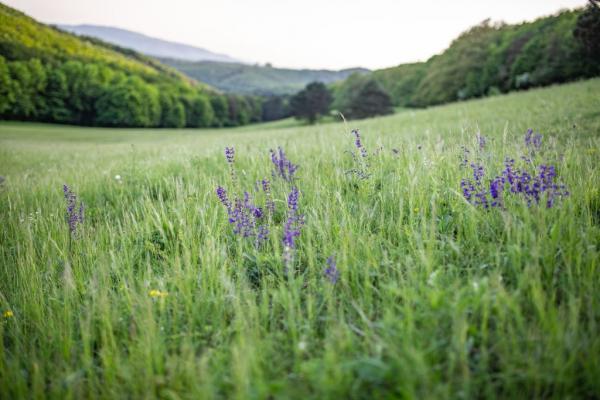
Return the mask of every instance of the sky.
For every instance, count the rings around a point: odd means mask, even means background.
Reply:
[[[275,67],[340,69],[360,66],[374,69],[394,66],[403,63],[425,60],[442,51],[462,32],[487,18],[515,23],[554,13],[560,9],[580,7],[586,4],[586,0],[331,0],[69,0],[2,0],[5,4],[18,9],[44,23],[63,24],[91,24],[117,27],[131,30],[151,36],[201,47],[214,52],[223,53],[250,63],[272,63]]]

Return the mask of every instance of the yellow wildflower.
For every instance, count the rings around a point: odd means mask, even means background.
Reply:
[[[11,310],[8,310],[4,312],[3,315],[6,318],[11,318],[15,315],[14,314]]]
[[[168,296],[168,293],[155,289],[151,290],[149,292],[150,297],[155,298],[164,298]]]
[[[417,213],[419,213],[420,210],[417,206],[415,209],[414,207],[414,212]]]

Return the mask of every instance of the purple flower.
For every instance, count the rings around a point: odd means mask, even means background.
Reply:
[[[228,163],[231,164],[234,162],[234,158],[235,152],[233,145],[232,147],[226,147],[225,150],[225,155]]]
[[[255,227],[253,223],[253,220],[247,209],[244,207],[244,203],[240,200],[236,200],[234,206],[229,213],[229,222],[234,225],[233,230],[234,233],[241,236],[245,238],[253,236]]]
[[[328,256],[327,263],[328,267],[323,271],[325,275],[332,284],[335,284],[338,280],[340,275],[339,271],[336,266],[336,262],[335,261],[334,256],[330,256],[329,258]]]
[[[257,248],[258,247],[263,243],[267,241],[269,236],[270,232],[267,226],[263,225],[261,225],[257,227],[256,242],[255,244]]]
[[[470,151],[464,146],[462,146],[463,154],[462,160],[460,165],[461,167],[465,167],[468,165],[469,161],[469,155]]]
[[[479,133],[478,132],[477,139],[480,151],[481,149],[482,151],[485,147],[486,143],[486,138]]]
[[[63,186],[63,191],[66,203],[66,220],[68,224],[71,237],[76,237],[78,232],[78,226],[84,223],[84,204],[80,201],[78,206],[77,196],[65,183]]]
[[[525,135],[525,144],[527,148],[533,151],[534,150],[540,150],[542,143],[543,136],[539,133],[534,134],[532,129],[528,129]]]
[[[472,197],[475,192],[475,188],[471,182],[472,181],[463,178],[461,181],[461,187],[463,194],[467,201],[471,201]]]
[[[489,182],[489,193],[483,189],[483,176],[478,165],[472,164],[475,182],[468,179],[461,179],[461,188],[466,199],[473,204],[482,206],[483,208],[503,206],[503,193],[506,187],[510,188],[509,193],[515,196],[521,196],[529,205],[538,204],[544,200],[547,208],[553,207],[557,198],[565,197],[569,195],[564,184],[560,184],[555,181],[557,176],[555,167],[551,165],[540,165],[537,171],[530,172],[516,168],[514,159],[507,158],[504,163],[505,167],[501,176],[497,176]]]
[[[219,186],[216,191],[220,202],[227,208],[228,216],[228,222],[233,225],[233,233],[244,238],[255,237],[255,243],[257,247],[264,242],[268,238],[269,232],[268,228],[260,224],[264,215],[262,208],[255,206],[248,192],[244,192],[244,196],[243,200],[236,198],[232,204],[228,198],[225,189]]]
[[[232,208],[231,207],[231,204],[228,198],[226,190],[222,187],[218,186],[216,190],[216,193],[218,197],[220,202],[228,209]]]
[[[282,241],[286,249],[295,249],[295,238],[300,235],[300,228],[297,226],[295,217],[289,217],[284,226],[284,232]]]
[[[473,172],[473,177],[476,182],[480,182],[484,175],[484,170],[483,166],[479,164],[471,163],[471,165]]]
[[[502,177],[495,177],[490,183],[490,194],[492,198],[492,205],[493,207],[500,206],[502,201],[501,194],[503,190],[504,186],[504,178]]]
[[[290,210],[295,213],[297,210],[297,205],[299,193],[297,188],[293,187],[288,197],[287,203],[288,205],[289,210]]]
[[[275,211],[275,204],[272,198],[271,191],[270,183],[268,179],[266,179],[266,178],[261,181],[262,185],[263,193],[264,191],[266,198],[265,207],[272,215]]]
[[[355,138],[355,146],[359,151],[362,157],[366,158],[368,154],[361,141],[359,130],[356,129],[351,132],[354,134]]]
[[[354,164],[354,168],[346,172],[354,174],[361,179],[366,179],[370,178],[368,153],[362,142],[362,140],[359,131],[356,129],[351,131],[354,136],[354,145],[358,151],[348,151],[348,152],[352,158]],[[393,151],[396,156],[399,152],[395,149]],[[378,152],[377,150],[374,154],[376,155]]]
[[[295,240],[300,234],[301,228],[304,223],[303,215],[298,214],[298,197],[299,193],[297,188],[293,187],[288,197],[288,213],[287,220],[284,226],[282,242],[284,246],[284,261],[287,266],[290,263],[293,257],[293,252],[295,248]]]
[[[276,152],[270,149],[271,156],[271,160],[274,166],[273,177],[278,176],[288,182],[292,182],[294,178],[295,173],[298,168],[298,166],[292,163],[286,156],[282,148],[278,146],[278,151]]]

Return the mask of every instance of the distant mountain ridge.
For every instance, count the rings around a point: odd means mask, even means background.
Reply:
[[[78,35],[94,37],[119,46],[132,49],[144,54],[155,57],[164,58],[175,58],[183,60],[193,61],[239,62],[241,62],[227,55],[213,52],[202,48],[156,38],[139,33],[119,28],[85,24],[83,25],[57,25],[58,28]]]
[[[243,94],[264,95],[281,95],[292,94],[301,90],[309,83],[317,81],[327,84],[341,81],[355,73],[363,74],[371,71],[364,68],[353,68],[341,70],[327,70],[295,69],[277,68],[269,66],[250,65],[238,63],[225,63],[208,61],[192,62],[174,59],[160,58],[161,62],[174,68],[194,79],[206,83],[223,91]]]
[[[205,49],[160,39],[124,29],[94,25],[56,25],[59,29],[82,36],[96,38],[123,48],[129,48],[145,55],[157,58],[162,62],[173,67],[188,76],[196,80],[210,85],[224,92],[257,95],[285,95],[297,92],[306,86],[309,82],[318,81],[328,84],[343,80],[354,73],[369,73],[369,69],[359,68],[346,69],[337,71],[332,70],[291,69],[245,64],[230,56],[209,51]]]

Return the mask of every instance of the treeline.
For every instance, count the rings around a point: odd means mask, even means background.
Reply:
[[[173,69],[133,51],[106,44],[96,39],[79,37],[39,23],[19,12],[0,3],[0,119],[24,120],[98,126],[141,127],[208,127],[237,126],[264,120],[263,109],[264,99],[254,96],[227,95],[219,93],[205,85],[192,81]]]
[[[369,80],[375,80],[390,96],[395,106],[412,107],[422,107],[558,83],[566,82],[600,75],[600,10],[594,0],[584,9],[562,12],[556,15],[517,25],[510,25],[485,21],[459,36],[447,50],[423,63],[407,64],[392,68],[375,71],[366,75],[355,75],[340,83],[332,85],[334,96],[334,108],[340,108],[355,90]]]
[[[0,118],[5,119],[50,122],[94,126],[147,127],[210,127],[235,126],[262,121],[262,99],[248,96],[224,95],[170,82],[148,82],[138,75],[128,74],[101,64],[72,61],[56,64],[43,62],[36,58],[23,61],[8,61],[0,55]]]

